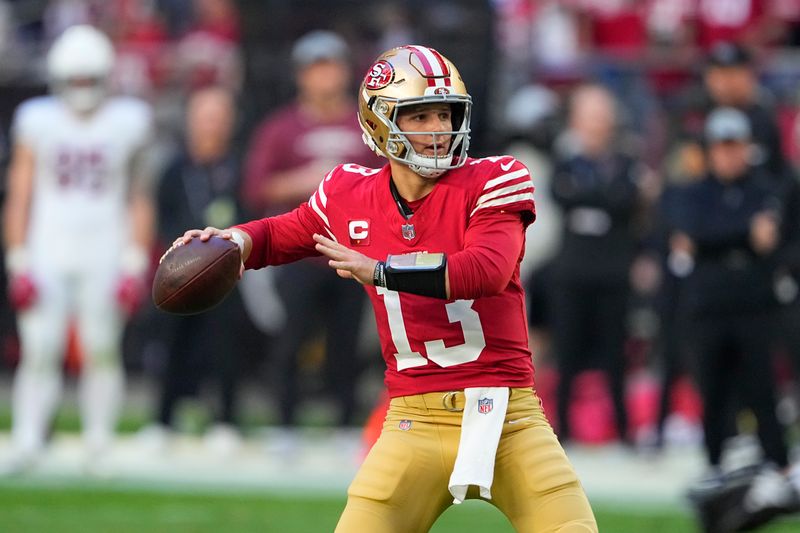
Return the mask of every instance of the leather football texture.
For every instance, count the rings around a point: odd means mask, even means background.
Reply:
[[[155,306],[160,310],[179,315],[190,315],[204,312],[218,305],[232,290],[239,278],[241,259],[239,246],[232,241],[215,236],[204,242],[197,238],[193,239],[187,244],[176,247],[164,256],[155,273],[152,290],[152,296]]]

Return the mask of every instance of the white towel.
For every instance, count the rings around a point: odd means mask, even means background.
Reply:
[[[475,485],[479,487],[481,497],[491,500],[491,487],[493,479],[496,452],[503,426],[509,399],[509,387],[482,387],[465,389],[466,402],[464,407],[460,442],[454,468],[447,487],[454,497],[454,503],[459,504],[464,501],[469,485]]]

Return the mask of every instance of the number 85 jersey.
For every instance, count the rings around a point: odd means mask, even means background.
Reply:
[[[391,397],[480,386],[532,387],[533,367],[528,342],[524,292],[520,283],[519,266],[523,256],[525,227],[534,220],[533,185],[527,168],[509,156],[468,160],[466,164],[441,176],[427,197],[412,203],[413,215],[406,220],[391,193],[389,164],[378,170],[345,163],[328,173],[308,202],[287,214],[238,225],[253,238],[253,249],[245,265],[248,269],[285,263],[316,254],[312,234],[320,233],[371,258],[384,261],[387,255],[420,252],[446,252],[448,259],[451,301],[365,286],[373,306],[386,367],[386,384]]]
[[[31,213],[27,238],[35,263],[64,268],[83,268],[97,264],[98,260],[118,262],[119,246],[127,239],[128,223],[127,197],[132,185],[131,165],[134,158],[150,140],[152,122],[151,109],[143,101],[128,97],[109,97],[94,113],[82,117],[75,114],[58,96],[43,96],[27,100],[16,110],[13,127],[14,142],[28,147],[33,153],[35,167]]]

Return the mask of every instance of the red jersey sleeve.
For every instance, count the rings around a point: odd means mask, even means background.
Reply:
[[[465,234],[464,250],[448,256],[448,273],[451,299],[473,299],[498,294],[508,285],[521,257],[524,241],[525,226],[517,213],[488,212],[472,219]]]
[[[475,199],[469,216],[471,221],[477,215],[492,211],[518,213],[526,227],[535,220],[534,187],[529,170],[526,166],[510,156],[495,157],[475,160],[478,179],[475,191]]]
[[[246,269],[256,269],[271,265],[285,264],[307,257],[321,255],[316,251],[313,236],[316,232],[337,240],[331,230],[327,214],[327,197],[326,190],[332,188],[331,177],[337,169],[334,169],[322,180],[318,188],[308,201],[290,212],[280,215],[256,220],[235,226],[249,235],[252,241],[252,249],[245,263]]]
[[[535,220],[534,188],[529,170],[510,155],[474,160],[476,184],[470,209],[463,250],[448,257],[448,273],[450,288],[450,297],[456,299],[471,299],[498,294],[505,289],[521,260],[526,227]]]

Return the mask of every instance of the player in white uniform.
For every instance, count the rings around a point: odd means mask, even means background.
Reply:
[[[111,445],[124,388],[121,360],[121,338],[126,316],[143,292],[154,223],[153,210],[141,158],[150,135],[151,111],[147,104],[137,99],[107,96],[107,81],[115,60],[112,44],[105,35],[90,26],[73,26],[55,41],[47,57],[52,95],[30,99],[17,108],[12,131],[14,143],[3,222],[10,299],[17,309],[22,352],[14,383],[12,440],[16,451],[16,469],[31,467],[44,447],[45,436],[60,396],[62,362],[70,321],[74,321],[84,357],[80,391],[83,432],[89,458],[98,457]]]

